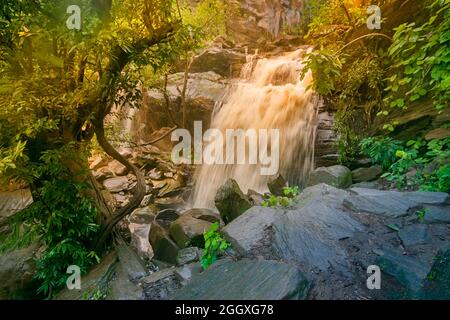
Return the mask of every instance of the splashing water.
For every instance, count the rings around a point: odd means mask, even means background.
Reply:
[[[228,129],[255,129],[258,133],[258,129],[280,129],[280,162],[279,173],[288,180],[291,185],[303,185],[314,165],[314,149],[317,124],[317,115],[319,100],[312,90],[307,90],[307,86],[311,83],[312,77],[309,71],[304,80],[300,80],[300,73],[303,67],[302,58],[307,51],[302,49],[278,57],[260,59],[247,79],[241,81],[231,88],[226,103],[222,104],[221,108],[213,113],[211,127],[219,129],[224,133]],[[267,192],[267,182],[270,177],[261,175],[258,164],[212,165],[203,164],[197,171],[195,177],[195,188],[192,201],[193,207],[202,208],[214,208],[214,197],[219,187],[229,178],[234,178],[245,193],[250,189],[260,192]],[[247,69],[243,72],[248,73]]]

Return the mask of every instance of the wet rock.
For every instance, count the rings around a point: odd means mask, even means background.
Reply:
[[[198,219],[206,221],[211,223],[220,222],[220,215],[217,213],[211,210],[207,209],[202,209],[194,208],[183,213],[183,215],[190,215],[195,218]]]
[[[414,224],[415,225],[410,225],[403,228],[398,232],[398,234],[403,244],[407,247],[425,243],[430,241],[432,239],[431,238],[428,233],[426,225]]]
[[[376,165],[378,166],[373,166],[366,168],[359,168],[357,169],[352,171],[352,177],[353,181],[357,183],[360,182],[366,182],[375,180],[380,177],[381,173],[382,175],[382,170],[381,166]]]
[[[149,237],[149,241],[154,251],[154,257],[155,259],[175,265],[177,261],[176,260],[177,254],[180,249],[178,245],[171,239],[163,227],[160,225],[158,221],[154,221],[150,228]]]
[[[287,186],[287,181],[280,175],[277,176],[269,179],[267,186],[271,194],[278,196],[283,196],[283,188]]]
[[[344,166],[338,165],[328,167],[321,167],[314,170],[311,174],[308,181],[308,186],[313,186],[321,183],[325,183],[331,186],[339,188],[345,188],[349,187],[352,183],[352,175],[350,169]]]
[[[114,160],[108,164],[108,168],[117,176],[123,176],[127,175],[129,171],[128,168],[118,161],[116,160]]]
[[[202,242],[203,238],[203,234],[211,228],[212,223],[210,222],[194,218],[191,214],[184,214],[175,221],[170,225],[170,234],[180,248],[185,248],[188,243],[198,241]]]
[[[222,76],[227,77],[233,75],[233,71],[238,74],[242,67],[246,62],[246,55],[238,52],[230,50],[218,48],[210,48],[194,58],[189,72],[200,73],[212,71]]]
[[[424,221],[426,223],[432,224],[437,223],[450,223],[450,207],[448,206],[439,206],[425,205],[424,208],[425,212]]]
[[[262,260],[255,260],[245,259],[238,261],[234,261],[227,259],[218,262],[200,274],[194,275],[188,284],[175,293],[172,299],[179,300],[268,300],[305,299],[309,289],[309,284],[304,275],[294,266],[282,262]]]
[[[165,209],[158,212],[158,213],[156,217],[157,220],[160,220],[172,222],[178,219],[180,215],[179,215],[177,211],[173,209]]]
[[[250,255],[255,251],[257,251],[258,247],[264,244],[270,243],[270,228],[273,223],[278,217],[277,209],[260,207],[253,207],[226,226],[222,231],[226,239],[231,243],[232,247],[242,255]]]
[[[182,249],[178,252],[177,259],[177,264],[178,266],[182,266],[190,263],[199,261],[199,260],[201,256],[201,252],[199,248],[195,247],[190,247]]]
[[[253,206],[262,206],[262,205],[265,200],[263,195],[253,190],[249,189],[247,195]]]
[[[355,211],[371,213],[393,217],[399,217],[407,215],[409,209],[425,204],[444,204],[448,202],[449,195],[445,193],[427,192],[408,192],[384,191],[372,189],[356,188],[350,189],[351,193],[344,201],[345,206]]]
[[[108,189],[109,191],[113,193],[117,193],[128,189],[129,185],[129,183],[127,177],[114,177],[116,178],[111,178],[104,181],[103,183],[104,187]]]
[[[120,242],[116,247],[117,254],[126,277],[131,281],[134,281],[141,278],[146,276],[147,272],[144,265],[135,252],[130,249],[124,242]]]
[[[225,223],[229,223],[238,217],[253,206],[247,196],[243,194],[237,183],[234,179],[229,179],[224,185],[219,188],[215,197],[215,204],[220,213],[221,218]]]
[[[150,224],[154,221],[155,217],[154,213],[150,207],[145,207],[143,208],[139,208],[135,210],[131,213],[129,217],[129,221],[130,223],[141,224]]]

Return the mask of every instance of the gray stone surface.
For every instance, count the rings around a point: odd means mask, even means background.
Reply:
[[[175,221],[171,223],[170,228],[170,235],[180,248],[186,247],[190,241],[194,240],[198,240],[203,238],[203,234],[208,231],[211,227],[212,223],[207,221],[195,218],[190,214],[184,214]]]
[[[224,228],[222,231],[227,240],[231,243],[233,248],[243,255],[246,255],[251,253],[253,249],[264,243],[266,238],[269,237],[269,229],[280,213],[276,209],[260,207],[253,207]]]
[[[367,168],[359,168],[352,171],[352,180],[357,183],[361,182],[365,182],[372,181],[378,178],[382,174],[382,170],[381,166],[377,165],[376,166],[372,166]]]
[[[349,187],[352,183],[352,175],[350,169],[344,166],[340,165],[337,165],[329,167],[320,167],[314,170],[310,175],[308,182],[308,186],[313,186],[321,183],[325,183],[332,186],[339,188],[345,188]]]
[[[308,292],[309,284],[305,277],[297,267],[282,262],[262,260],[253,260],[245,259],[238,261],[234,261],[226,259],[218,262],[202,273],[193,277],[191,282],[177,292],[172,298],[176,300],[270,300],[293,299],[304,299]]]
[[[371,213],[383,215],[390,217],[400,217],[408,214],[409,209],[425,204],[445,204],[448,200],[448,194],[444,193],[428,192],[408,192],[386,191],[372,189],[356,188],[350,189],[351,193],[344,201],[345,206],[355,211]]]
[[[412,246],[425,243],[431,240],[431,239],[428,233],[427,226],[425,225],[417,224],[413,224],[415,225],[410,225],[403,228],[398,232],[398,234],[404,245],[408,247],[408,246]]]
[[[250,208],[252,207],[252,204],[248,197],[244,194],[237,183],[234,179],[229,179],[226,183],[219,188],[215,197],[215,204],[220,213],[221,218],[225,223],[229,223],[241,215]]]
[[[199,260],[201,256],[201,252],[199,248],[195,247],[190,247],[182,249],[178,252],[177,256],[176,261],[177,259],[177,265],[180,266],[190,263],[194,262],[199,261]]]
[[[127,189],[129,185],[129,183],[127,177],[123,176],[124,177],[117,177],[108,179],[103,182],[104,187],[108,189],[111,192],[116,193]]]
[[[425,205],[424,208],[426,211],[424,218],[424,222],[432,224],[435,223],[450,223],[450,206],[439,206]]]

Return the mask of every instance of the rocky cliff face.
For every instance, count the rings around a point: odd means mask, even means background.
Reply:
[[[228,0],[230,4],[239,10],[239,14],[233,19],[229,19],[228,30],[228,35],[238,43],[256,43],[260,40],[275,38],[281,34],[284,28],[291,27],[300,23],[301,19],[301,15],[304,5],[304,0]]]

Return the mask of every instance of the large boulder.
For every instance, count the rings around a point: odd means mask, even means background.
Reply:
[[[131,235],[131,246],[134,248],[141,258],[148,259],[152,259],[154,255],[153,249],[149,241],[149,233],[151,225],[155,218],[154,212],[152,211],[150,207],[145,207],[136,209],[128,218],[129,222],[128,227],[130,231]]]
[[[329,167],[320,167],[314,170],[310,175],[308,182],[308,186],[312,186],[317,185],[321,183],[324,183],[337,188],[345,188],[349,187],[352,183],[352,175],[351,171],[347,167],[340,165],[337,165]]]
[[[219,188],[215,197],[215,204],[220,213],[221,218],[225,223],[229,223],[238,217],[253,206],[250,200],[242,191],[239,187],[238,183],[233,179],[229,179],[224,185]]]
[[[218,262],[209,268],[203,273],[193,276],[192,280],[184,287],[175,293],[172,299],[179,300],[283,300],[290,299],[294,300],[306,298],[309,288],[309,283],[305,277],[298,268],[293,265],[275,261],[243,259],[239,261],[234,261],[227,259]]]
[[[287,181],[280,175],[275,176],[277,177],[270,178],[267,184],[268,188],[271,193],[272,194],[278,196],[283,196],[283,187],[284,189],[287,185]]]
[[[211,227],[212,223],[211,222],[195,218],[192,213],[188,213],[182,215],[170,225],[170,233],[171,237],[175,240],[179,247],[183,248],[187,247],[189,243],[203,242],[203,234],[208,231]]]
[[[180,248],[170,237],[164,228],[160,224],[158,221],[154,221],[150,228],[149,237],[149,241],[154,251],[154,257],[155,259],[175,265],[177,262],[177,255]]]
[[[218,48],[211,48],[206,50],[199,55],[195,57],[192,63],[190,68],[190,72],[195,73],[201,73],[208,72],[212,71],[224,77],[229,77],[238,76],[240,71],[242,67],[246,62],[246,55],[238,52],[226,49]]]
[[[352,171],[352,180],[357,183],[362,182],[366,182],[375,180],[380,177],[381,173],[382,175],[382,170],[381,166],[375,165],[377,166],[373,166],[366,168],[359,168]]]

